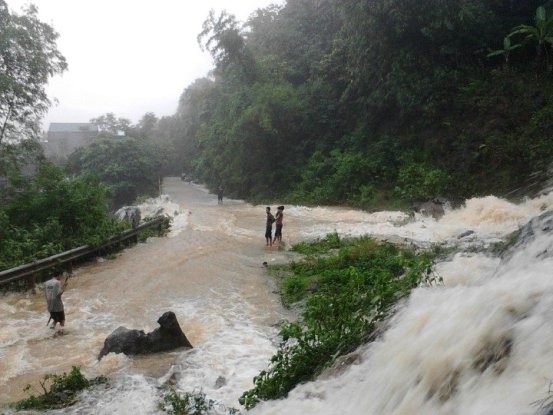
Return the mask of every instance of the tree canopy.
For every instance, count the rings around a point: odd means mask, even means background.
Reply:
[[[16,141],[37,137],[39,132],[39,121],[50,105],[45,89],[48,79],[55,74],[63,72],[67,67],[66,60],[58,50],[56,42],[58,35],[52,27],[38,19],[36,7],[31,5],[21,14],[10,13],[5,0],[0,0],[0,144],[7,140]]]
[[[283,6],[271,6],[255,11],[244,24],[227,13],[210,12],[198,40],[212,54],[215,67],[209,78],[196,81],[183,92],[177,113],[165,121],[162,130],[176,154],[173,160],[174,171],[184,170],[214,189],[223,182],[229,194],[254,200],[281,198],[304,203],[345,203],[369,208],[383,206],[394,200],[408,201],[442,195],[459,198],[491,191],[504,195],[523,185],[533,170],[545,167],[553,153],[550,132],[543,123],[553,104],[547,92],[552,83],[550,73],[553,66],[551,45],[545,37],[550,5],[537,0],[524,2],[471,0],[461,2],[434,0],[287,0]],[[537,70],[527,64],[536,54],[536,44],[540,56]],[[507,36],[510,40],[503,52],[496,52]],[[508,54],[508,64],[494,56]],[[541,43],[533,34],[543,34]]]
[[[71,171],[75,173],[93,175],[99,178],[109,189],[111,198],[111,206],[115,208],[125,204],[131,204],[135,202],[138,196],[151,196],[156,195],[159,189],[159,183],[161,171],[161,155],[149,141],[140,138],[126,137],[114,137],[100,139],[86,147],[80,148],[71,155],[68,162]]]

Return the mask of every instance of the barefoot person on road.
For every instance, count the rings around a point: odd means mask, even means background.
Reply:
[[[268,246],[272,247],[272,225],[274,221],[275,223],[275,218],[270,211],[271,207],[266,207],[266,217],[267,215],[266,222],[266,230],[265,234],[266,242],[266,246]]]
[[[50,317],[53,321],[52,329],[55,329],[57,323],[61,324],[60,325],[59,335],[64,333],[65,318],[64,307],[61,297],[64,291],[66,284],[62,286],[60,280],[62,275],[58,273],[44,284],[45,293],[46,297],[48,310],[50,313]]]
[[[274,235],[273,245],[277,240],[280,246],[282,239],[283,215],[284,206],[280,206],[277,208],[277,212],[275,218],[276,222],[275,237]]]

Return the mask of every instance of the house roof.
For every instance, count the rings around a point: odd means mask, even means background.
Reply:
[[[51,123],[48,132],[98,132],[98,128],[97,125],[90,123]]]

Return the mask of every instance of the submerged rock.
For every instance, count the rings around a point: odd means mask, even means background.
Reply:
[[[128,328],[121,326],[109,335],[104,342],[104,346],[99,355],[98,360],[110,352],[117,353],[123,353],[127,355],[148,354],[164,351],[172,350],[182,347],[191,348],[193,347],[182,331],[174,313],[170,311],[163,314],[157,321],[160,326],[150,333],[145,334],[143,330],[128,329]]]
[[[215,388],[218,389],[219,389],[227,384],[227,380],[225,377],[221,376],[219,376],[216,380],[215,384]]]
[[[534,218],[530,221],[518,231],[514,232],[510,237],[510,242],[508,246],[501,255],[502,260],[505,261],[511,258],[517,251],[530,244],[536,237],[539,234],[549,233],[553,231],[553,211],[548,211]],[[550,245],[535,255],[539,258],[545,258],[553,255],[553,247]]]
[[[464,238],[471,235],[475,234],[475,231],[471,230],[467,230],[458,235],[457,238],[460,239]]]
[[[413,204],[413,210],[425,216],[431,216],[437,220],[441,218],[445,213],[444,206],[450,204],[447,200],[443,198],[435,198],[431,200],[426,202],[418,202]]]

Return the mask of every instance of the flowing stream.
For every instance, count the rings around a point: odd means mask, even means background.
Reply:
[[[237,200],[225,200],[223,205],[199,186],[168,177],[163,188],[169,196],[142,210],[162,208],[175,218],[169,236],[150,239],[117,255],[114,259],[100,259],[77,269],[64,296],[67,319],[67,335],[54,338],[46,325],[47,317],[43,292],[6,294],[0,297],[0,402],[5,403],[26,397],[23,388],[29,383],[39,392],[38,380],[44,373],[61,373],[78,364],[87,376],[108,375],[111,380],[109,387],[85,391],[77,405],[52,413],[107,414],[157,414],[160,399],[167,383],[183,391],[202,391],[223,406],[239,408],[238,397],[252,386],[252,377],[265,368],[276,349],[278,326],[283,320],[294,318],[294,312],[281,307],[274,280],[266,274],[262,262],[279,263],[293,259],[293,254],[283,249],[265,247],[264,233],[265,219],[264,206],[253,206]],[[468,200],[462,208],[447,211],[441,220],[420,217],[410,218],[401,212],[365,212],[339,208],[286,207],[283,234],[286,245],[336,232],[344,236],[369,234],[375,237],[427,247],[435,243],[461,247],[464,251],[437,265],[437,272],[444,280],[443,286],[417,288],[391,321],[381,339],[358,350],[354,364],[296,388],[287,399],[260,404],[251,414],[462,414],[534,414],[538,408],[534,401],[547,397],[553,374],[553,260],[543,253],[553,242],[552,236],[538,234],[534,240],[505,260],[478,252],[480,248],[496,243],[553,205],[552,193],[516,205],[492,196]],[[109,354],[98,362],[97,356],[107,335],[121,325],[150,332],[157,326],[156,320],[167,310],[172,310],[195,349],[137,357]],[[457,237],[468,229],[475,233],[462,238]]]

